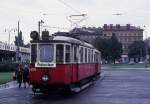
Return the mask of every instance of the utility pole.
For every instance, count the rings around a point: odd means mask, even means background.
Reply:
[[[19,50],[19,39],[20,29],[20,25],[18,20],[18,32],[17,41],[16,39],[17,43],[16,56],[16,62],[20,63]]]
[[[145,40],[145,52],[146,56],[145,61],[145,68],[147,68],[147,65],[149,57],[148,53],[148,49],[147,36],[146,26],[144,26],[145,30],[146,39]]]
[[[41,31],[41,27],[44,22],[45,21],[41,20],[38,22],[38,30],[40,36]]]

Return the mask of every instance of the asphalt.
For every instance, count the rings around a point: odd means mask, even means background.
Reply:
[[[0,91],[0,104],[150,104],[150,70],[128,70],[130,69],[120,70],[108,69],[103,71],[103,77],[100,79],[96,81],[96,83],[83,91],[73,96],[67,97],[65,97],[61,95],[53,94],[49,93],[49,95],[38,95],[34,96],[32,92],[30,87],[25,89],[26,88],[20,88],[20,89],[16,86],[1,90]],[[13,83],[16,85],[18,84]]]

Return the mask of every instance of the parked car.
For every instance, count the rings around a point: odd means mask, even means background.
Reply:
[[[127,64],[132,65],[136,63],[133,61],[131,61]]]

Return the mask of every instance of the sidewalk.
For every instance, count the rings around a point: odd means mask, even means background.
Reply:
[[[17,82],[16,81],[12,81],[10,82],[9,82],[5,84],[0,85],[0,90],[9,89],[10,88],[14,88],[18,86]]]
[[[124,69],[122,70],[126,69],[133,70],[131,69],[136,70],[150,70],[149,66],[148,68],[127,68],[129,67],[125,68],[119,67],[115,67],[103,66],[102,69],[121,69],[119,70]]]

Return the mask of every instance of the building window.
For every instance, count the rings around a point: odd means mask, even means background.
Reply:
[[[112,33],[112,36],[116,36],[116,34],[114,33]]]

